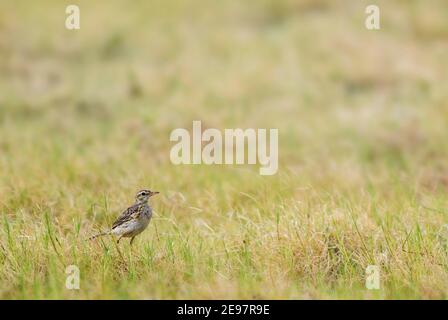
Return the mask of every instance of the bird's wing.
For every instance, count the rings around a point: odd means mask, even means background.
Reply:
[[[138,211],[139,206],[138,205],[134,205],[128,208],[124,211],[122,213],[116,220],[113,224],[112,227],[112,229],[116,228],[116,227],[121,225],[126,222],[134,219],[135,218],[135,214],[138,214],[139,210]]]

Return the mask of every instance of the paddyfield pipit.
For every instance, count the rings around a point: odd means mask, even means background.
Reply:
[[[135,203],[124,211],[116,220],[113,224],[110,230],[96,235],[88,239],[94,239],[101,236],[108,235],[113,235],[118,236],[117,244],[121,239],[123,237],[131,237],[130,243],[131,245],[136,235],[140,234],[148,225],[152,216],[152,209],[148,202],[149,198],[159,193],[148,190],[141,190],[136,195]]]

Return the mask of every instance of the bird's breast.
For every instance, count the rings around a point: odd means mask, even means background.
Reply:
[[[147,208],[144,208],[142,216],[141,214],[142,218],[149,221],[151,219],[152,213],[152,209],[150,207],[146,207]]]

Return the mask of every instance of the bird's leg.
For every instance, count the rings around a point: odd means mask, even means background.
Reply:
[[[119,242],[123,236],[122,234],[118,239],[117,242],[118,245],[119,243]]]
[[[135,237],[136,236],[132,237],[130,241],[130,245],[132,246],[133,242],[135,238]]]

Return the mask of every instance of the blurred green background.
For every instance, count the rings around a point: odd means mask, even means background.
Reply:
[[[232,1],[0,1],[0,207],[4,227],[1,232],[2,297],[10,298],[111,298],[292,298],[315,297],[438,298],[447,296],[446,215],[448,180],[448,62],[448,2],[444,0],[410,0],[374,1],[381,9],[381,30],[369,31],[364,27],[365,9],[372,1],[326,0]],[[279,172],[274,177],[260,177],[257,166],[173,166],[169,159],[169,133],[176,128],[191,128],[192,120],[201,120],[204,128],[279,128]],[[112,243],[102,244],[106,259],[98,246],[79,243],[80,239],[108,226],[118,212],[131,203],[136,190],[146,186],[163,193],[154,203],[157,214],[125,268],[115,260]],[[83,266],[92,290],[73,293],[64,289],[64,265],[74,261]],[[368,264],[384,264],[384,290],[374,294],[363,289],[364,269]],[[81,30],[65,29],[65,7],[77,3],[81,13]],[[93,255],[103,268],[99,276],[89,261]],[[226,245],[246,249],[228,252]],[[186,242],[189,254],[181,254]]]

